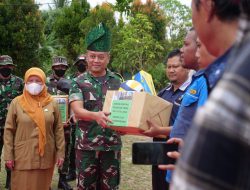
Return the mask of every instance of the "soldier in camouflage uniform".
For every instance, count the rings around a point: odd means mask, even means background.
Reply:
[[[52,69],[53,73],[47,78],[47,82],[48,92],[52,95],[67,95],[66,93],[58,89],[58,88],[57,84],[59,80],[64,78],[65,73],[68,68],[68,66],[66,58],[62,56],[57,56],[53,57]],[[65,159],[62,168],[59,168],[58,173],[59,171],[59,177],[58,188],[61,188],[65,190],[72,190],[72,189],[66,180],[66,175],[68,174],[69,162],[70,141],[70,137],[71,129],[70,124],[66,124],[65,126],[64,124],[65,147]]]
[[[67,181],[71,181],[76,179],[76,175],[75,160],[75,133],[76,125],[74,115],[72,118],[71,133],[71,144],[70,153],[69,160],[70,158],[69,168],[69,172],[66,178]],[[77,77],[86,71],[87,69],[86,55],[85,54],[81,54],[83,55],[78,56],[73,65],[76,67],[77,67],[77,71],[72,77],[72,78],[76,78]]]
[[[75,77],[72,78],[74,78],[80,75],[85,72],[86,72],[87,68],[87,65],[86,56],[87,55],[83,54],[79,56],[78,56],[75,62],[74,61],[74,66],[78,67],[77,68],[77,72],[75,73]]]
[[[86,39],[87,43],[87,55],[88,71],[73,80],[71,85],[69,101],[70,101],[70,105],[78,119],[78,125],[76,129],[76,143],[75,147],[76,155],[77,183],[77,190],[115,190],[119,188],[120,175],[121,143],[120,135],[112,129],[107,128],[107,122],[111,122],[108,116],[110,114],[102,111],[106,90],[117,90],[120,85],[120,79],[113,73],[107,70],[107,64],[109,63],[110,37],[109,31],[104,24],[101,23],[88,34]]]
[[[4,55],[0,56],[0,162],[1,164],[1,159],[2,149],[4,144],[3,139],[5,122],[8,110],[8,107],[11,101],[17,96],[22,94],[23,88],[23,80],[20,78],[16,76],[11,74],[12,71],[15,66],[13,62],[11,57],[7,55]],[[4,187],[9,188],[10,182],[10,170],[7,170],[6,186]]]

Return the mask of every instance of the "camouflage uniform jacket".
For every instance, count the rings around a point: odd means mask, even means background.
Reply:
[[[84,74],[79,72],[79,71],[77,71],[69,78],[73,78],[71,79],[76,78],[82,74]],[[86,72],[86,71],[85,70],[85,72]]]
[[[48,87],[48,93],[50,93],[52,95],[65,95],[67,94],[57,89],[57,84],[58,80],[55,78],[53,74],[48,77],[47,78],[46,86]]]
[[[8,110],[8,107],[11,101],[16,97],[22,94],[24,85],[22,79],[14,75],[11,75],[10,79],[6,80],[2,79],[0,79],[0,129],[3,129],[5,125],[5,122]]]
[[[99,81],[88,72],[86,72],[74,79],[73,78],[72,85],[70,91],[69,100],[70,102],[77,101],[83,101],[83,105],[86,110],[90,111],[97,112],[102,110],[105,97],[107,90],[117,90],[121,84],[120,79],[116,75],[109,71],[108,70],[102,82]],[[120,150],[121,148],[121,142],[120,135],[113,130],[109,129],[104,129],[98,125],[96,121],[90,121],[78,120],[78,126],[76,129],[76,143],[75,148],[81,150],[97,150],[101,151]]]

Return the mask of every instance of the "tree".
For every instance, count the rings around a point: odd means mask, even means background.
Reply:
[[[64,6],[68,6],[69,2],[68,0],[53,0],[53,4],[54,4],[56,9],[66,7]]]
[[[89,14],[90,5],[89,4],[86,0],[74,0],[69,7],[65,7],[61,9],[58,16],[55,19],[55,21],[53,25],[53,31],[55,32],[55,36],[59,41],[59,42],[63,47],[63,49],[65,53],[65,55],[68,59],[70,61],[74,60],[80,53],[79,47],[80,39],[82,36],[81,32],[79,27],[82,20],[86,18]]]
[[[120,12],[120,17],[124,16],[123,15],[124,12],[126,16],[130,15],[131,10],[131,6],[130,4],[134,1],[132,0],[116,0],[116,3],[113,8],[117,11]]]
[[[60,45],[59,39],[55,37],[55,32],[53,31],[53,27],[55,20],[56,17],[60,14],[61,10],[62,9],[49,9],[51,10],[43,11],[42,13],[42,17],[44,24],[44,28],[43,33],[44,31],[44,37],[42,41],[41,42],[38,53],[39,59],[39,60],[41,63],[42,69],[48,74],[51,69],[51,64],[53,55],[59,55],[63,54],[63,47],[61,43]]]
[[[41,62],[41,66],[44,71],[48,74],[49,73],[51,69],[52,59],[53,55],[61,55],[63,50],[63,46],[59,43],[58,39],[55,38],[55,33],[53,32],[45,36],[45,38],[42,43],[39,49],[38,53],[40,62]]]
[[[142,3],[141,0],[135,0],[131,8],[131,16],[133,17],[137,14],[139,13],[147,15],[147,16],[149,20],[152,24],[152,34],[155,39],[160,42],[162,42],[165,40],[166,30],[166,22],[167,24],[166,16],[164,13],[164,12],[159,6],[159,5],[152,0],[147,0],[145,4]]]
[[[40,12],[37,5],[35,5],[33,0],[3,0],[0,4],[0,41],[1,45],[0,54],[6,54],[11,56],[19,69],[15,70],[17,75],[23,76],[23,75],[27,69],[33,66],[40,66],[40,63],[38,59],[38,52],[39,44],[43,38],[43,34],[42,32],[43,28],[43,24]]]
[[[164,11],[166,15],[167,21],[167,32],[166,36],[168,40],[167,43],[167,49],[171,49],[179,47],[181,47],[183,43],[183,39],[186,33],[187,29],[191,27],[192,26],[191,17],[191,12],[190,8],[185,5],[181,4],[178,0],[157,0],[157,3],[161,6]]]
[[[152,33],[152,24],[149,20],[146,15],[138,13],[135,17],[130,19],[130,22],[121,29],[120,33],[122,41],[114,46],[112,50],[112,55],[114,55],[112,61],[112,65],[114,69],[124,75],[128,70],[132,75],[141,70],[148,71],[158,63],[159,58],[162,54],[164,49],[163,48],[158,41],[153,38]]]

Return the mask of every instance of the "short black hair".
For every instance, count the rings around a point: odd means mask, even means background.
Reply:
[[[176,56],[180,56],[181,52],[180,53],[180,49],[175,49],[171,51],[170,51],[166,57],[164,64],[166,65],[168,60],[169,59]]]
[[[240,14],[240,4],[236,1],[238,0],[211,0],[213,3],[214,4],[213,9],[214,14],[222,21],[232,21],[238,18],[239,18]],[[200,2],[200,0],[195,0],[195,4],[198,11],[199,10]]]
[[[250,1],[248,0],[240,0],[241,8],[241,9],[244,15],[245,14],[248,18],[249,20],[250,16]]]

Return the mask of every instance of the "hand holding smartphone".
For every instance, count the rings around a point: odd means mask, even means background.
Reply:
[[[165,142],[137,142],[132,144],[132,162],[133,164],[152,165],[171,164],[174,164],[176,160],[167,156],[167,152],[178,151],[178,144],[168,144]]]

